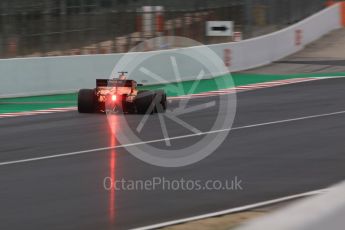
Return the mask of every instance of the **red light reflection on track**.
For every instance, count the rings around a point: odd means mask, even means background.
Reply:
[[[111,149],[109,152],[109,177],[111,178],[112,184],[111,188],[109,192],[109,219],[110,223],[114,223],[115,219],[116,210],[115,205],[116,201],[115,200],[115,190],[114,183],[116,179],[116,153],[115,149]],[[111,116],[108,116],[108,119],[110,127],[110,146],[115,146],[116,144],[115,133],[114,135],[113,129],[116,129],[118,122],[117,116]]]

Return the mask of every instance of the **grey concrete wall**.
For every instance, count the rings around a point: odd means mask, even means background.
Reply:
[[[109,78],[114,68],[124,56],[130,64],[121,66],[114,71],[128,70],[132,73],[132,77],[141,82],[148,84],[163,83],[159,80],[141,73],[138,69],[142,63],[137,63],[134,59],[145,61],[145,67],[162,76],[164,82],[171,82],[194,79],[198,76],[198,69],[206,66],[205,78],[215,76],[228,72],[244,70],[268,64],[303,49],[305,45],[314,41],[333,30],[341,27],[339,5],[334,5],[286,29],[264,36],[237,42],[162,51],[134,53],[128,55],[122,54],[96,55],[56,57],[6,59],[0,61],[0,97],[24,96],[61,93],[75,91],[81,88],[89,88],[94,87],[96,78]],[[171,55],[182,57],[177,61],[181,79],[176,79],[175,73],[171,67]],[[299,44],[296,44],[296,36],[300,36]]]

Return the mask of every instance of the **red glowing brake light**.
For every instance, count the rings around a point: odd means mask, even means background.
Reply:
[[[111,99],[112,99],[113,102],[116,101],[117,96],[116,95],[112,95]]]

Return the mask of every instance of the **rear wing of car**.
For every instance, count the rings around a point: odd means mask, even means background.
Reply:
[[[108,80],[110,79],[96,79],[96,86],[99,87],[107,87],[108,85]]]
[[[128,80],[110,79],[96,79],[96,87],[132,87],[133,85],[136,86],[136,82],[132,80]]]

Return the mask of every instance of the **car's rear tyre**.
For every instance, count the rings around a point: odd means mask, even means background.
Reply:
[[[122,112],[126,114],[130,114],[135,113],[135,107],[133,103],[132,102],[128,102],[127,100],[128,96],[128,94],[125,94],[121,95],[121,100]]]
[[[166,93],[162,90],[157,90],[156,92],[155,90],[155,94],[156,100],[155,98],[156,103],[155,108],[155,112],[160,113],[164,113],[166,111],[167,107],[167,98]]]
[[[95,112],[96,104],[96,99],[95,94],[93,89],[80,89],[78,95],[78,112],[81,113],[91,113]]]
[[[142,90],[144,91],[139,91],[135,100],[136,110],[137,108],[137,113],[142,114],[149,113],[153,113],[155,109],[155,106],[153,105],[152,104],[151,111],[148,111],[148,110],[153,102],[154,104],[154,100],[155,92],[146,90]]]

